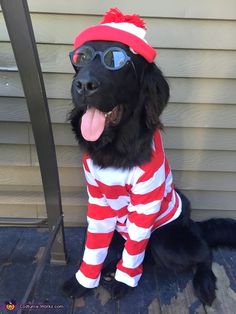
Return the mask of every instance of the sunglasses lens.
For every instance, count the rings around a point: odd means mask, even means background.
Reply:
[[[122,67],[126,62],[126,56],[125,52],[115,48],[108,50],[104,55],[104,62],[107,67],[111,69],[118,69]]]
[[[93,51],[90,47],[82,47],[82,48],[75,50],[73,55],[72,58],[74,64],[78,66],[84,65],[85,64],[89,62],[93,59],[94,52]]]

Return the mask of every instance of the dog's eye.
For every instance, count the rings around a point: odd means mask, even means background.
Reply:
[[[104,56],[104,63],[109,67],[115,69],[122,67],[125,63],[126,62],[126,58],[125,54],[121,51],[117,50],[109,50]]]
[[[87,59],[85,54],[83,53],[79,53],[77,56],[77,58],[76,63],[81,64],[86,62],[86,58]]]
[[[83,48],[76,51],[75,52],[73,58],[73,62],[78,65],[82,65],[86,63],[87,63],[92,60],[93,56],[93,51],[90,49],[86,47]]]

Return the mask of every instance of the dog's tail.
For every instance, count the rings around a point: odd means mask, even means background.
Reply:
[[[212,219],[200,222],[197,222],[197,224],[200,229],[202,235],[210,247],[214,248],[220,246],[224,246],[234,248],[236,248],[236,220],[232,219],[224,219],[218,218],[220,219]]]

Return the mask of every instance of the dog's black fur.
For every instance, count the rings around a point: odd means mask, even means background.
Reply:
[[[162,73],[154,63],[148,63],[143,57],[132,53],[128,47],[120,43],[99,41],[85,43],[91,45],[94,49],[102,51],[111,46],[122,47],[132,59],[132,63],[128,63],[121,69],[117,71],[110,71],[103,66],[98,56],[92,62],[77,70],[72,83],[72,95],[74,106],[70,116],[72,127],[81,148],[89,154],[94,163],[104,168],[110,166],[118,168],[128,168],[139,165],[150,160],[151,154],[151,144],[154,131],[158,128],[162,130],[162,124],[160,120],[160,116],[169,99],[169,87]],[[229,219],[213,219],[203,222],[196,223],[190,219],[190,201],[178,190],[183,204],[183,210],[181,216],[176,220],[154,231],[150,239],[146,252],[156,264],[174,270],[181,270],[192,267],[195,271],[193,282],[196,294],[203,303],[211,305],[215,297],[216,279],[211,269],[212,261],[212,253],[211,248],[221,245],[236,247],[236,221]],[[88,142],[82,137],[80,129],[81,118],[87,107],[92,106],[104,112],[108,112],[118,105],[122,108],[122,115],[119,123],[112,123],[106,127],[100,138],[94,142]],[[81,286],[73,276],[69,281],[64,284],[63,291],[68,297],[81,296],[89,290]],[[114,298],[122,297],[130,288],[124,284],[113,280],[109,287]],[[116,234],[116,241],[111,242],[115,249],[123,242],[122,238]],[[114,270],[111,265],[104,272]]]

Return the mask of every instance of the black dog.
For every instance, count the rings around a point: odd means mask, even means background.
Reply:
[[[154,63],[148,63],[142,56],[132,53],[127,46],[117,42],[99,41],[86,42],[86,46],[91,47],[96,51],[104,51],[110,47],[122,48],[130,58],[124,66],[116,71],[111,71],[102,64],[100,56],[96,56],[92,61],[79,68],[75,68],[76,72],[72,85],[72,97],[75,106],[71,113],[70,120],[80,146],[90,157],[94,163],[103,169],[110,167],[117,169],[128,169],[138,165],[142,165],[150,161],[153,135],[156,130],[163,127],[159,117],[169,100],[169,87],[161,72]],[[181,270],[191,267],[196,269],[193,279],[193,285],[197,296],[205,304],[211,305],[215,297],[216,279],[212,271],[212,254],[211,249],[219,245],[236,247],[236,221],[229,219],[213,219],[203,222],[196,223],[190,219],[190,203],[184,195],[178,191],[182,201],[182,213],[177,219],[155,230],[151,236],[146,251],[158,266],[162,265],[173,270]],[[104,113],[106,118],[104,130],[100,131],[101,135],[95,140],[86,140],[81,133],[81,120],[87,108],[95,108]],[[64,284],[63,290],[66,295],[72,297],[80,297],[90,289],[84,287],[73,277]],[[124,295],[130,287],[112,278],[109,288],[114,298],[118,298]],[[111,245],[120,250],[120,246],[124,245],[124,239],[116,234]],[[107,272],[114,271],[113,267],[117,262],[117,260],[110,264],[103,274],[104,278]]]

